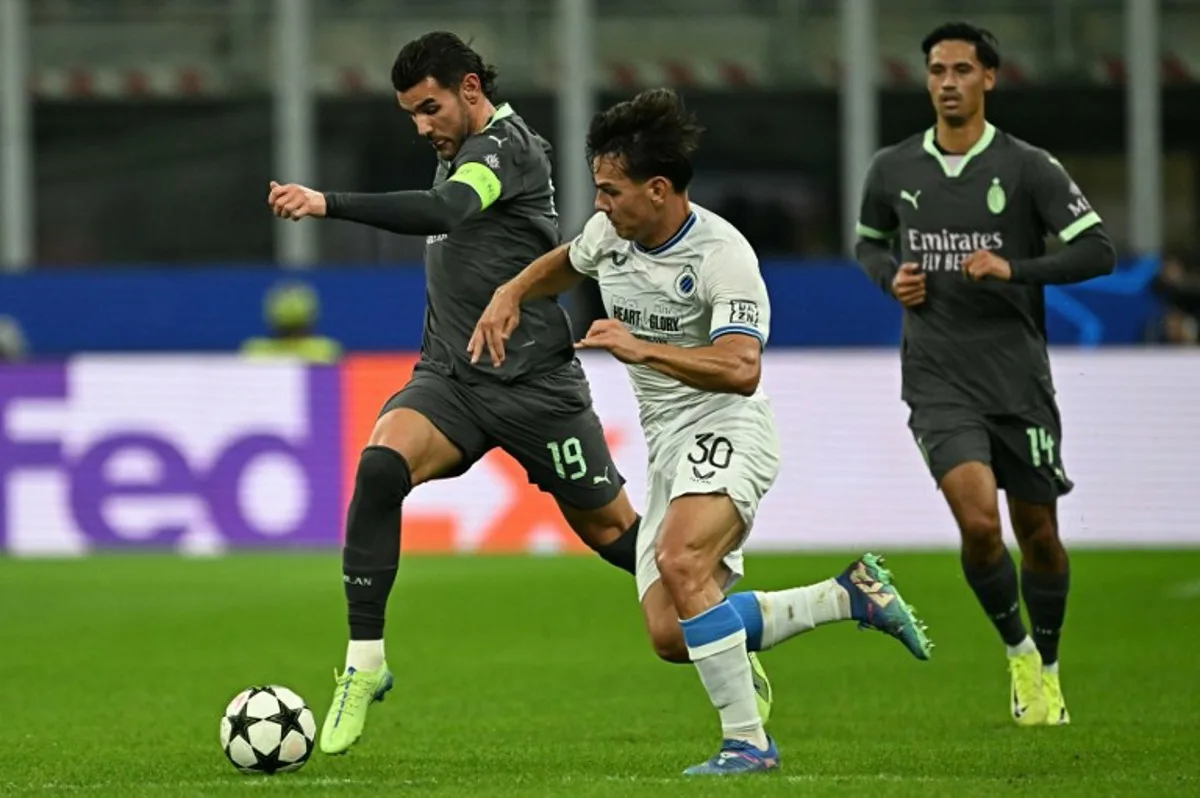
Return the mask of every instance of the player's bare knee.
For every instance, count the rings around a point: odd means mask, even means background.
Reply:
[[[573,530],[580,539],[592,549],[596,550],[613,543],[620,538],[624,530],[615,524],[607,522],[603,519],[585,519],[577,523],[573,522],[570,524]]]
[[[386,413],[377,420],[367,445],[388,448],[398,453],[409,465],[414,486],[443,474],[461,460],[461,453],[428,418],[416,411],[408,408],[398,408]]]
[[[656,564],[664,585],[672,596],[695,593],[702,590],[712,571],[712,564],[706,564],[707,559],[701,550],[689,545],[686,540],[680,540],[675,536],[664,536],[659,539],[655,554]]]
[[[1014,525],[1014,531],[1021,549],[1022,556],[1028,567],[1035,571],[1054,571],[1061,570],[1059,566],[1066,559],[1066,553],[1058,533],[1057,524],[1051,515],[1031,521],[1027,521],[1019,526]]]
[[[959,519],[959,524],[965,560],[977,565],[991,565],[1003,555],[1004,547],[999,513],[982,508],[962,512]]]
[[[639,517],[623,489],[617,498],[600,508],[589,510],[578,509],[565,504],[560,501],[559,505],[564,517],[578,537],[594,550],[612,544],[634,525]]]

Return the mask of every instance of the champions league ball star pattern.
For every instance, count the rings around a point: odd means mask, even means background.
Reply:
[[[312,754],[316,730],[314,715],[301,697],[286,687],[272,686],[248,688],[235,696],[226,709],[220,723],[220,740],[223,751],[232,764],[244,773],[273,774],[298,770]]]

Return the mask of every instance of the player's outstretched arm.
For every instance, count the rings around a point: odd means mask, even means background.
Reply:
[[[325,192],[328,218],[350,221],[405,235],[432,235],[448,233],[483,209],[479,194],[470,186],[458,181],[447,181],[432,189],[371,194],[367,193]]]
[[[514,278],[499,289],[499,291],[509,291],[521,301],[558,295],[572,288],[582,280],[584,275],[571,266],[569,254],[571,243],[562,245],[539,257]]]
[[[643,341],[633,336],[622,322],[610,319],[595,321],[587,334],[575,347],[579,349],[597,348],[607,350],[624,363],[643,365],[669,376],[686,385],[703,391],[751,395],[757,390],[761,375],[762,341],[754,335],[739,333],[724,334],[714,340],[710,346],[682,347]]]
[[[582,280],[583,275],[572,268],[569,259],[570,244],[565,244],[538,258],[514,278],[497,289],[477,324],[468,345],[471,362],[478,363],[486,347],[494,367],[499,367],[505,360],[505,343],[519,324],[521,302],[532,299],[555,296],[566,291]]]
[[[308,217],[340,219],[360,223],[399,234],[424,235],[447,233],[484,207],[477,189],[457,181],[449,181],[431,190],[375,194],[330,192],[324,193],[296,184],[281,184],[271,181],[268,202],[276,216],[294,221]]]

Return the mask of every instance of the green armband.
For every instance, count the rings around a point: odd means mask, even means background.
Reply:
[[[473,189],[480,198],[481,209],[486,209],[501,197],[502,186],[499,177],[489,168],[485,165],[477,162],[471,162],[463,165],[456,170],[449,180],[463,183]]]
[[[1062,242],[1066,243],[1070,242],[1083,232],[1091,227],[1101,223],[1101,219],[1096,212],[1092,211],[1087,213],[1065,228],[1059,233],[1059,237]]]

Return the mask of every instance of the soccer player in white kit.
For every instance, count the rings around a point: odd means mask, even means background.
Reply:
[[[923,627],[873,555],[864,555],[839,576],[815,585],[772,592],[725,593],[744,573],[742,549],[760,502],[778,475],[782,455],[772,409],[760,385],[762,351],[770,331],[770,303],[753,248],[729,222],[688,200],[692,156],[701,131],[672,90],[651,90],[594,117],[587,144],[597,188],[596,213],[574,241],[546,254],[497,291],[468,345],[475,361],[487,350],[493,363],[503,363],[505,340],[519,322],[521,300],[564,292],[585,275],[598,280],[610,318],[595,322],[577,347],[606,349],[628,367],[649,449],[648,498],[637,540],[636,582],[650,636],[663,659],[692,661],[722,721],[723,744],[716,756],[685,771],[688,775],[745,773],[778,768],[780,755],[757,707],[749,654],[827,622],[851,619],[899,638],[917,658],[927,659],[931,646]]]

